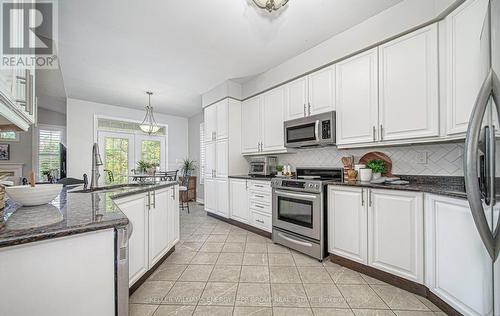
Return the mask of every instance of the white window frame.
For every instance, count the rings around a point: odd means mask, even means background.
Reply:
[[[36,177],[36,181],[38,181],[39,167],[38,169],[39,157],[39,134],[40,130],[46,130],[61,131],[62,133],[61,143],[66,147],[66,130],[65,126],[45,124],[39,124],[33,129],[33,133],[32,144],[33,152],[32,167]]]
[[[199,173],[199,184],[202,185],[204,184],[204,178],[206,158],[205,153],[205,132],[204,128],[205,126],[204,122],[202,122],[199,127],[200,145],[199,143],[200,148],[200,152]]]

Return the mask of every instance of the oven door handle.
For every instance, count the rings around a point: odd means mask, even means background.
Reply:
[[[316,195],[306,194],[302,194],[292,193],[284,191],[279,190],[275,190],[275,193],[281,195],[293,197],[300,198],[316,199],[317,197]]]
[[[318,143],[320,141],[319,136],[320,132],[319,131],[320,122],[321,121],[317,120],[315,122],[315,138]]]
[[[279,236],[284,239],[290,242],[303,246],[307,247],[311,247],[314,246],[310,243],[305,242],[293,239],[282,234],[283,233],[278,233]]]

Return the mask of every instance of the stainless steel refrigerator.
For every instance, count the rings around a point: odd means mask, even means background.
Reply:
[[[486,279],[491,281],[487,286],[491,297],[486,299],[491,301],[490,315],[500,316],[500,261],[499,257],[500,251],[500,131],[500,78],[500,0],[490,0],[488,13],[485,18],[481,38],[481,60],[483,66],[480,70],[485,79],[478,95],[470,118],[465,145],[465,157],[464,162],[465,184],[469,203],[475,225],[485,248],[491,260],[491,273]]]

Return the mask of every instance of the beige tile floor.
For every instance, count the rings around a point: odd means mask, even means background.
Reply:
[[[218,220],[207,216],[201,205],[191,204],[191,215],[181,210],[181,239],[174,252],[130,298],[130,316],[202,315],[287,315],[314,315],[369,316],[373,315],[424,316],[445,315],[439,309],[426,299],[410,293],[330,262],[322,263],[281,246],[273,244],[271,240]]]

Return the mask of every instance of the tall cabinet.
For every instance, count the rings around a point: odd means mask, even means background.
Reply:
[[[241,102],[229,98],[225,99],[207,107],[204,110],[205,142],[205,152],[206,160],[204,180],[205,206],[205,211],[228,218],[229,214],[229,197],[228,193],[229,189],[228,176],[231,174],[244,174],[248,172],[248,167],[246,161],[241,154]]]

